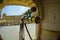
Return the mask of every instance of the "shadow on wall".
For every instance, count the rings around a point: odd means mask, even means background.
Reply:
[[[0,34],[0,40],[3,40],[1,36]]]

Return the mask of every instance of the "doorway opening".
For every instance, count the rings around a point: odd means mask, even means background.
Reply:
[[[20,24],[21,20],[20,22],[20,16],[24,14],[28,9],[31,9],[28,7],[15,5],[6,5],[2,10],[2,20],[1,18],[2,22],[0,29],[0,33],[1,35],[4,40],[19,40],[19,33],[20,25],[17,24]],[[35,38],[35,36],[36,24],[34,23],[30,24],[27,24],[27,28],[28,28],[31,35],[34,40]],[[25,36],[25,40],[30,40],[30,39],[25,28],[24,27]],[[7,27],[7,25],[8,25],[8,26]],[[33,31],[32,32],[32,30],[33,30]]]

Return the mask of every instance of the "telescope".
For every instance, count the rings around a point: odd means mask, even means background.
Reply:
[[[32,8],[27,10],[23,15],[22,18],[23,20],[27,20],[29,23],[35,21],[35,23],[39,23],[40,21],[40,17],[38,16],[35,17],[32,15],[34,11],[35,13],[37,9],[35,8],[37,7],[32,7]]]

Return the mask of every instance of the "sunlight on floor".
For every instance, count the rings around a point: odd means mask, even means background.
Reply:
[[[15,25],[17,26],[5,26],[0,28],[0,33],[3,39],[4,40],[19,40],[19,27],[20,29],[19,25]],[[37,24],[27,24],[27,26],[28,28],[32,38],[34,39],[35,37],[35,33],[36,27],[35,29],[36,25]],[[25,30],[25,40],[30,40],[30,39],[26,31],[26,28]]]

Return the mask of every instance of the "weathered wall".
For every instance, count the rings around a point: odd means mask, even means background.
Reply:
[[[41,40],[57,40],[57,39],[60,34],[59,35],[60,27],[60,0],[43,0],[44,13],[44,19],[42,23],[42,27],[41,36]],[[58,31],[58,32],[57,33],[57,31]]]
[[[44,19],[43,23],[42,28],[55,31],[60,31],[60,1],[58,0],[51,0],[47,1],[48,0],[44,1],[43,0],[44,10]]]
[[[36,36],[37,36],[37,40],[40,40],[39,38],[39,36],[41,36],[41,40],[56,40],[57,37],[58,37],[59,34],[59,32],[56,32],[56,31],[60,31],[60,18],[59,18],[60,16],[59,15],[60,15],[60,0],[39,0],[39,2],[42,2],[38,5],[38,2],[36,2],[36,0],[35,0],[36,5],[39,6],[39,10],[40,11],[39,14],[43,14],[41,15],[42,16],[42,19],[44,17],[43,21],[42,21],[42,31],[41,31],[41,24],[40,24],[40,27],[38,23],[37,28],[36,28],[37,30],[36,31],[37,31]],[[54,31],[55,31],[55,32]],[[41,32],[41,33],[40,33]],[[39,35],[40,34],[40,35]]]

